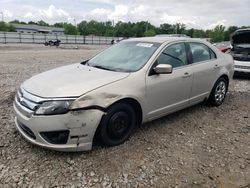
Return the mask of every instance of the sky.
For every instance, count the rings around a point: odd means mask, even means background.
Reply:
[[[209,29],[213,28],[217,25],[232,26],[230,25],[243,26],[250,26],[250,0],[212,0],[208,1],[204,0],[152,0],[0,0],[0,12],[3,12],[5,22],[16,19],[24,21],[36,21],[43,20],[51,24],[58,22],[63,22],[78,23],[83,20],[112,21],[116,22],[121,21],[128,22],[147,21],[156,26],[158,26],[163,23],[168,23],[172,24],[179,23],[185,23],[189,28],[204,29]]]

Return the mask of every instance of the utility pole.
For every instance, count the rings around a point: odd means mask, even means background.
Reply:
[[[75,26],[77,29],[76,19],[74,19]]]
[[[4,22],[4,14],[2,10],[0,13],[2,16],[2,22]]]
[[[113,30],[113,36],[114,38],[115,30],[115,24],[114,20],[112,20]]]
[[[74,17],[74,22],[77,33],[78,33],[77,25],[76,20]]]

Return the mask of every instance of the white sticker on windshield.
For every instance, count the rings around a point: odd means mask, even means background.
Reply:
[[[153,44],[149,43],[138,43],[136,46],[144,47],[149,48],[153,46]]]

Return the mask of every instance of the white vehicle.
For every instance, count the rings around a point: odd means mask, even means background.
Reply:
[[[79,151],[92,149],[93,138],[98,138],[105,146],[113,146],[121,144],[128,139],[136,125],[150,121],[201,102],[205,100],[209,101],[211,105],[218,106],[222,104],[226,96],[230,80],[233,75],[233,60],[231,55],[225,54],[209,43],[203,40],[187,38],[159,37],[149,37],[124,40],[114,45],[87,61],[54,69],[35,76],[24,82],[21,86],[15,98],[14,107],[16,116],[15,121],[17,129],[29,141],[40,146],[63,151]]]
[[[247,73],[250,74],[250,28],[248,29],[242,29],[238,30],[232,35],[231,40],[232,48],[231,53],[234,59],[235,64],[234,71],[235,69],[235,74],[243,74]]]

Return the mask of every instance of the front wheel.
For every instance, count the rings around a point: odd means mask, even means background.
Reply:
[[[124,103],[117,103],[110,107],[107,111],[106,115],[104,115],[98,128],[98,136],[100,140],[104,145],[109,146],[115,146],[121,144],[129,138],[136,124],[136,118],[134,109],[128,104]]]
[[[223,102],[226,96],[226,95],[228,88],[228,82],[223,78],[221,78],[217,80],[213,88],[209,98],[208,101],[212,106],[220,106]]]

